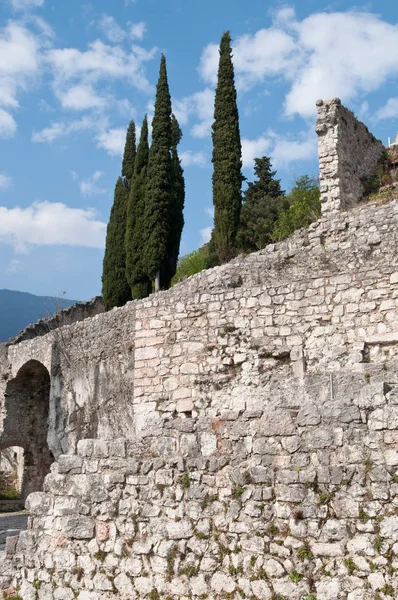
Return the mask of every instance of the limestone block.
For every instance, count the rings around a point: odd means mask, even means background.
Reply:
[[[235,590],[236,586],[235,582],[233,578],[221,572],[215,572],[210,581],[210,585],[213,590],[217,593],[231,593]]]

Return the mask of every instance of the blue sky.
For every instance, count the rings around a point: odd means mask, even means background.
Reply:
[[[173,108],[184,132],[180,148],[186,182],[185,225],[180,253],[184,254],[197,248],[206,240],[212,226],[211,169],[211,127],[219,39],[227,28],[232,34],[245,176],[251,179],[254,156],[270,156],[285,189],[289,190],[296,176],[317,173],[317,141],[314,132],[316,99],[338,96],[385,144],[398,130],[398,2],[381,0],[360,5],[344,1],[301,0],[294,5],[279,2],[220,0],[98,0],[89,3],[76,0],[0,0],[0,287],[53,296],[65,291],[68,298],[87,299],[100,293],[104,239],[116,180],[119,173],[126,128],[131,117],[139,126],[146,112],[151,117],[161,52],[166,54]]]

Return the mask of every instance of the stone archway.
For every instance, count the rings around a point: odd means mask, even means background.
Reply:
[[[21,446],[24,451],[24,465],[21,492],[21,498],[25,499],[30,492],[42,490],[44,478],[49,471],[54,458],[49,448],[47,440],[50,391],[50,376],[43,364],[35,360],[30,360],[21,367],[16,377],[7,384],[5,396],[5,418],[3,422],[3,430],[0,436],[0,450],[13,446]]]

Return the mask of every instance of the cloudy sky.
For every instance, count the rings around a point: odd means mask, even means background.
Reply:
[[[100,293],[104,240],[116,179],[119,173],[126,128],[131,117],[139,126],[146,112],[151,117],[161,52],[166,54],[173,108],[184,132],[180,150],[186,181],[185,225],[181,250],[184,254],[202,245],[212,226],[211,172],[211,127],[218,58],[218,44],[223,31],[229,29],[233,38],[235,68],[241,127],[244,173],[251,180],[253,157],[270,155],[285,189],[289,189],[297,175],[317,173],[317,146],[314,132],[315,100],[337,96],[384,142],[398,130],[398,2],[379,0],[360,5],[342,1],[301,0],[294,5],[279,2],[222,0],[99,0],[84,2],[76,0],[0,0],[0,287],[54,296],[65,291],[70,299],[87,299]]]

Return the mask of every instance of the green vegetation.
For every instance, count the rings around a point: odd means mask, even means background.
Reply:
[[[289,575],[290,580],[294,583],[298,583],[302,579],[302,575],[295,570],[292,570]]]
[[[180,478],[180,480],[182,487],[186,489],[190,487],[191,483],[191,480],[188,474],[183,474]]]
[[[132,291],[132,297],[136,299],[148,296],[151,291],[151,281],[144,271],[142,250],[145,240],[145,222],[144,218],[145,210],[145,196],[146,176],[149,152],[148,135],[148,127],[147,116],[145,116],[141,130],[140,139],[137,151],[134,168],[134,175],[130,191],[128,203],[125,245],[126,251],[126,277]]]
[[[126,278],[125,269],[126,254],[125,247],[126,216],[127,212],[128,191],[125,186],[121,177],[119,177],[115,186],[114,199],[109,222],[107,228],[105,253],[103,263],[102,286],[102,294],[105,310],[109,310],[116,306],[122,306],[131,299],[131,291]]]
[[[194,251],[180,258],[177,265],[176,273],[172,281],[172,285],[183,279],[190,276],[195,274],[207,268],[208,250],[208,244],[205,245]]]
[[[315,179],[306,175],[297,179],[287,199],[289,204],[289,208],[281,214],[276,223],[272,235],[273,240],[280,240],[285,238],[292,234],[295,230],[308,227],[311,223],[319,218],[321,213],[320,193],[318,184]]]
[[[241,146],[239,127],[239,118],[237,106],[230,32],[226,31],[221,38],[218,74],[218,81],[215,94],[214,122],[212,128],[213,152],[212,158],[213,168],[212,184],[213,188],[214,220],[214,228],[212,236],[216,254],[220,263],[225,263],[233,257],[235,252],[235,242],[239,224],[242,199],[241,194],[242,175]]]
[[[143,261],[146,274],[150,279],[155,278],[155,290],[169,287],[173,274],[173,264],[177,262],[178,251],[182,227],[182,217],[177,219],[177,202],[182,211],[183,200],[181,188],[183,180],[176,149],[181,133],[176,122],[172,127],[171,102],[166,69],[166,59],[162,55],[152,126],[152,142],[149,152],[146,188],[145,223],[145,244],[143,254]]]
[[[244,252],[252,252],[263,248],[272,241],[272,236],[275,225],[282,213],[289,208],[289,203],[285,196],[285,192],[281,189],[280,180],[274,178],[277,171],[271,171],[271,163],[268,157],[254,158],[254,172],[257,179],[253,182],[249,182],[244,194],[241,215],[240,225],[237,238],[237,247]]]
[[[132,120],[129,124],[126,136],[126,140],[123,159],[122,164],[122,176],[126,178],[130,187],[130,185],[133,177],[135,160],[136,156],[136,130],[134,121]]]

